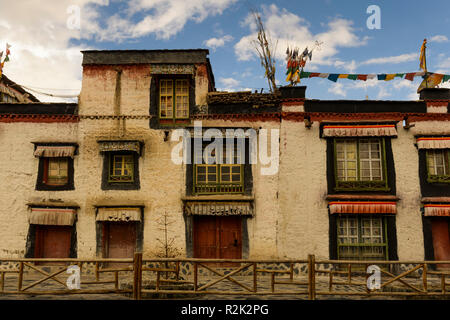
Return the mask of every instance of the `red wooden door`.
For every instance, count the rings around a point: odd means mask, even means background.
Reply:
[[[134,254],[136,245],[136,224],[132,222],[113,222],[109,223],[104,223],[104,257],[109,258],[132,258]]]
[[[242,248],[241,225],[242,221],[240,216],[196,216],[194,219],[194,258],[237,259],[242,259]]]
[[[434,252],[435,260],[446,261],[450,261],[450,240],[449,221],[450,219],[446,218],[433,218],[432,223],[432,233]],[[446,265],[440,265],[441,268],[450,268],[450,265],[444,264]]]
[[[69,258],[70,255],[72,227],[68,226],[50,226],[38,225],[36,229],[35,258]]]

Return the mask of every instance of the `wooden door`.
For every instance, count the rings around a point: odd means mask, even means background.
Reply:
[[[194,258],[201,258],[226,259],[242,259],[242,242],[241,229],[242,220],[240,216],[196,216],[194,219]]]
[[[70,254],[71,242],[72,227],[68,226],[51,226],[37,225],[36,228],[35,257],[38,258],[69,258]],[[62,264],[60,263],[44,263],[49,265],[54,264]]]
[[[104,222],[104,258],[133,258],[136,246],[136,223],[132,222]],[[110,264],[109,267],[113,266],[116,267],[125,267],[125,264]]]
[[[433,218],[432,223],[432,233],[434,252],[435,260],[446,261],[450,261],[450,240],[449,221],[450,219],[446,218]],[[450,268],[450,265],[447,264],[443,265],[439,266],[446,269]]]

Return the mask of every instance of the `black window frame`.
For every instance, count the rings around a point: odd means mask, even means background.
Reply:
[[[139,153],[132,151],[106,151],[102,152],[103,158],[102,180],[101,187],[102,190],[140,190],[139,167]],[[110,174],[112,162],[111,159],[115,155],[133,155],[133,181],[119,181],[115,182],[110,180]]]
[[[151,74],[150,93],[150,105],[149,112],[151,116],[150,123],[150,128],[155,129],[163,129],[169,127],[183,127],[190,124],[195,107],[195,80],[194,75],[190,74]],[[173,80],[174,82],[177,80],[188,80],[189,86],[189,95],[188,118],[175,118],[175,113],[173,118],[160,118],[160,80]]]
[[[59,157],[62,158],[67,158],[68,162],[68,180],[66,184],[62,185],[49,185],[44,182],[44,178],[45,174],[44,170],[45,168],[45,162],[51,157],[39,157],[38,170],[37,179],[35,187],[35,190],[40,191],[66,191],[75,189],[74,178],[74,159],[70,157]],[[35,150],[37,146],[76,146],[74,155],[77,155],[78,145],[73,143],[35,143]],[[48,171],[48,165],[47,168]]]

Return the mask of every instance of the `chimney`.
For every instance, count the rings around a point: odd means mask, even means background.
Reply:
[[[450,89],[444,88],[427,88],[420,91],[420,100],[425,100],[427,107],[427,113],[448,113],[448,111],[450,100]]]
[[[281,94],[281,106],[283,112],[304,112],[304,104],[305,98],[306,86],[286,86],[278,88]]]

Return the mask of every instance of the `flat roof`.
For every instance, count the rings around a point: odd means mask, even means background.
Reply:
[[[164,49],[162,50],[89,50],[81,51],[83,58],[82,65],[97,64],[115,65],[126,64],[135,64],[184,63],[188,64],[199,63],[208,63],[209,49]]]

